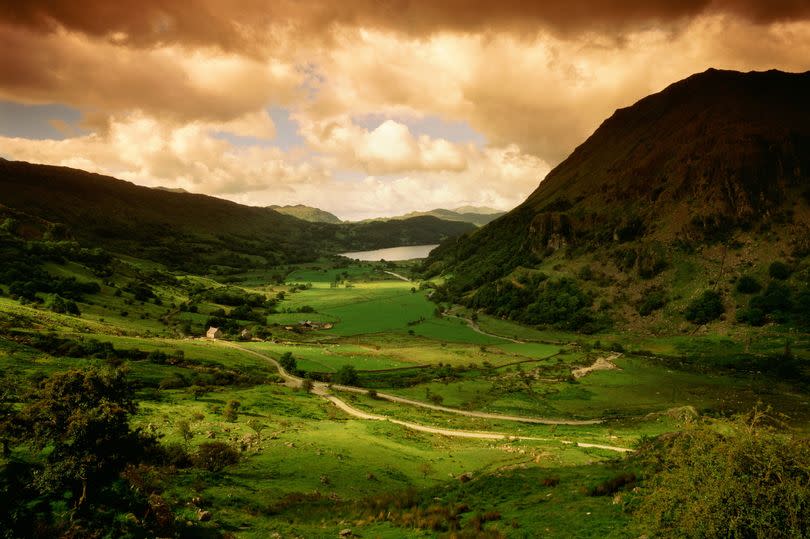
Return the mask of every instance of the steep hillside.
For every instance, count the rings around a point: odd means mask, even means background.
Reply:
[[[332,213],[314,207],[299,204],[295,205],[284,205],[286,206],[272,205],[269,208],[283,214],[292,216],[305,221],[312,222],[329,223],[336,224],[341,223],[340,219]]]
[[[425,266],[427,273],[445,272],[455,277],[444,291],[450,299],[490,309],[498,302],[490,285],[511,274],[511,283],[533,290],[548,284],[519,284],[538,268],[547,277],[567,277],[581,294],[575,294],[578,304],[590,306],[589,319],[599,318],[593,310],[602,302],[604,317],[625,325],[662,323],[670,331],[677,314],[686,309],[688,301],[708,288],[720,292],[726,318],[748,301],[734,293],[731,281],[752,272],[765,284],[768,265],[778,259],[790,265],[799,288],[806,285],[806,257],[810,249],[810,73],[742,73],[712,70],[685,79],[614,114],[566,160],[550,172],[524,203],[503,217],[455,242],[448,242],[435,251]],[[670,304],[669,317],[654,316],[640,321],[632,306],[654,291],[662,297],[658,308]],[[536,301],[500,311],[502,315],[520,317]],[[576,329],[588,324],[571,323]]]
[[[473,229],[472,225],[429,218],[412,219],[390,223],[355,224],[339,225],[307,222],[264,208],[245,206],[205,195],[170,192],[138,186],[121,180],[73,169],[0,160],[0,218],[11,218],[20,223],[31,237],[46,234],[54,238],[73,238],[86,247],[102,247],[115,252],[131,254],[165,263],[171,266],[204,271],[209,265],[244,266],[248,263],[269,264],[309,260],[325,253],[437,242]]]

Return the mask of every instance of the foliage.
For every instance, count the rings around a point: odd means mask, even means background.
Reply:
[[[284,370],[291,374],[295,374],[297,371],[297,363],[295,358],[292,353],[288,351],[283,353],[279,359],[279,363]]]
[[[525,324],[554,326],[561,329],[576,330],[589,333],[604,325],[603,321],[598,320],[591,307],[594,298],[583,290],[574,279],[566,278],[551,280],[541,273],[520,276],[516,282],[509,280],[498,281],[482,286],[466,304],[470,307],[477,309],[483,308],[488,314],[513,319]]]
[[[100,488],[112,481],[128,463],[136,461],[143,456],[144,446],[155,443],[129,427],[129,416],[137,410],[131,386],[127,382],[123,371],[88,369],[59,373],[44,381],[37,391],[37,398],[23,412],[23,416],[32,428],[31,444],[41,450],[49,448],[45,467],[36,477],[37,486],[43,491],[56,494],[66,490],[77,508],[98,497]]]
[[[767,424],[765,415],[756,411],[735,421],[729,433],[721,434],[708,423],[692,424],[681,433],[647,443],[641,452],[653,475],[646,484],[636,515],[655,536],[702,537],[806,537],[810,532],[810,444],[808,440],[790,436]]]
[[[736,290],[741,293],[746,294],[751,294],[759,292],[762,288],[762,285],[753,277],[748,275],[744,275],[736,282]]]
[[[238,415],[241,404],[239,401],[234,400],[230,400],[226,405],[223,414],[227,421],[234,422],[238,419]]]
[[[648,316],[653,312],[660,309],[666,305],[667,301],[667,295],[665,291],[661,290],[651,290],[646,293],[637,307],[638,313],[642,316]]]
[[[200,444],[193,458],[194,465],[215,473],[221,471],[228,466],[239,463],[239,454],[237,450],[227,443],[215,441]]]
[[[769,267],[769,274],[772,278],[780,280],[784,280],[788,278],[791,274],[791,270],[789,266],[783,262],[779,261],[774,261]]]
[[[684,314],[687,320],[699,324],[705,324],[718,318],[724,313],[724,309],[722,297],[720,293],[712,290],[706,290],[698,297],[692,300],[687,306]]]
[[[762,325],[768,320],[780,323],[794,322],[799,325],[806,326],[810,323],[810,309],[806,306],[810,305],[810,289],[800,289],[796,291],[787,284],[782,282],[772,281],[761,294],[752,297],[747,308],[738,312],[737,316],[738,320],[756,326]]]
[[[333,381],[339,385],[352,386],[358,385],[358,374],[354,366],[350,365],[342,365],[333,376]]]

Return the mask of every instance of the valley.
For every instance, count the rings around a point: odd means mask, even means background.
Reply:
[[[333,537],[347,527],[356,535],[382,537],[417,536],[473,526],[516,537],[583,535],[632,538],[636,533],[626,508],[635,495],[631,492],[596,498],[580,492],[617,474],[638,472],[639,465],[630,456],[641,440],[678,429],[703,415],[722,425],[724,417],[747,411],[754,401],[789,415],[791,426],[806,433],[810,411],[807,395],[787,381],[754,373],[697,372],[685,367],[691,358],[736,346],[735,341],[716,337],[664,338],[613,332],[592,336],[534,329],[428,299],[437,284],[414,276],[418,261],[354,262],[339,258],[221,277],[178,274],[144,260],[121,258],[118,263],[162,276],[151,297],[138,299],[115,275],[100,280],[78,263],[48,264],[49,272],[98,283],[100,291],[77,302],[82,315],[59,314],[37,302],[24,305],[0,296],[4,338],[0,354],[6,376],[39,377],[67,368],[121,365],[127,368],[141,406],[132,423],[190,452],[207,441],[224,441],[241,448],[240,462],[215,473],[180,466],[161,480],[162,498],[178,508],[178,516],[203,529],[221,529],[242,537],[292,536]],[[403,522],[368,509],[376,504],[419,504],[428,499],[442,510],[422,524]],[[747,342],[760,355],[780,352],[783,338],[763,332]],[[201,337],[217,317],[231,326],[221,339]],[[810,353],[810,338],[794,338],[793,352],[806,359]],[[260,298],[246,314],[236,315],[235,303]],[[480,514],[498,514],[490,524],[477,524]],[[451,518],[442,515],[459,504],[468,508]],[[538,506],[527,519],[526,505],[533,495]],[[587,370],[608,361],[615,368]],[[211,519],[197,523],[201,510]],[[239,412],[228,415],[235,401]],[[555,486],[541,486],[550,477]]]
[[[617,111],[509,213],[469,206],[352,223],[305,205],[251,206],[173,188],[152,188],[71,168],[0,160],[0,538],[81,537],[272,538],[399,537],[473,538],[804,537],[810,534],[810,164],[810,74],[748,73],[708,70]]]

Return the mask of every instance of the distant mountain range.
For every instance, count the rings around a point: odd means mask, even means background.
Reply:
[[[747,296],[736,291],[734,281],[749,273],[764,286],[772,280],[767,267],[776,260],[796,269],[796,279],[807,279],[810,242],[810,73],[791,74],[774,71],[749,73],[711,70],[688,78],[613,114],[567,159],[551,171],[524,203],[494,222],[434,250],[425,267],[427,275],[442,273],[453,276],[445,290],[448,299],[530,322],[547,320],[549,300],[533,296],[532,289],[543,290],[563,277],[570,280],[553,297],[565,295],[574,303],[593,305],[590,321],[599,316],[595,308],[602,304],[614,322],[623,325],[661,323],[660,330],[677,328],[670,325],[694,298],[711,289],[721,295],[727,322],[750,307]],[[668,316],[639,319],[640,306],[653,295],[659,299],[657,307]],[[509,307],[507,296],[511,286],[520,287],[522,295]],[[572,323],[571,328],[587,327],[585,315],[582,324]]]
[[[412,212],[398,216],[367,219],[359,222],[364,223],[379,221],[401,220],[416,217],[432,216],[442,220],[469,223],[478,226],[482,226],[507,213],[487,207],[472,206],[464,206],[450,210],[439,208],[427,211]],[[310,222],[327,223],[337,224],[343,222],[335,215],[319,208],[299,204],[282,206],[274,205],[268,207],[278,212]]]
[[[166,265],[205,273],[210,265],[249,267],[312,260],[324,254],[408,245],[432,244],[474,229],[474,225],[426,216],[396,221],[340,224],[312,223],[266,208],[245,206],[210,196],[147,188],[110,177],[69,168],[0,160],[0,223],[11,218],[22,235],[29,238],[76,239],[85,247],[101,247],[114,252],[155,260]]]
[[[342,222],[337,216],[324,210],[317,208],[300,204],[295,205],[284,205],[286,206],[272,205],[268,207],[280,213],[292,216],[305,221],[312,222],[327,223],[338,224]]]
[[[417,211],[393,217],[384,217],[369,219],[361,222],[384,221],[399,220],[425,216],[432,216],[443,220],[470,223],[478,226],[482,226],[492,221],[505,214],[505,212],[485,207],[464,206],[451,210],[439,208],[422,212]]]

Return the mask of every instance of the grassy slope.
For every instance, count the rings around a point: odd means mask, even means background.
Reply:
[[[720,358],[741,351],[745,344],[723,337],[634,338],[616,334],[584,338],[559,332],[545,332],[482,316],[478,322],[485,330],[532,341],[519,344],[477,333],[457,318],[436,318],[424,292],[412,293],[409,284],[393,279],[383,280],[365,264],[345,268],[352,286],[330,287],[338,270],[307,267],[292,271],[288,282],[313,282],[312,288],[291,294],[289,285],[270,284],[255,270],[244,283],[271,296],[286,290],[288,298],[277,306],[283,310],[311,304],[323,316],[339,321],[334,329],[297,334],[273,330],[284,343],[258,342],[243,345],[275,357],[292,350],[302,368],[329,372],[350,363],[362,371],[410,365],[467,366],[454,381],[430,378],[405,389],[383,386],[379,389],[427,401],[427,393],[442,395],[444,405],[497,412],[570,417],[615,417],[600,426],[555,427],[478,419],[398,405],[356,395],[344,396],[357,407],[396,418],[447,428],[494,431],[536,437],[542,440],[504,443],[429,436],[386,423],[366,422],[348,418],[318,397],[273,384],[216,386],[197,400],[188,389],[154,390],[161,381],[176,374],[193,378],[199,365],[270,375],[273,369],[258,357],[208,341],[175,338],[173,328],[157,321],[160,314],[170,309],[169,300],[186,301],[185,280],[220,286],[206,277],[186,277],[159,289],[165,304],[130,302],[107,286],[81,303],[82,317],[61,315],[0,297],[0,324],[32,331],[54,330],[62,337],[107,340],[120,349],[181,351],[195,366],[157,365],[144,360],[127,362],[134,379],[143,384],[138,422],[165,436],[165,441],[178,441],[177,421],[188,419],[195,434],[192,447],[212,437],[235,442],[251,436],[250,419],[266,424],[259,442],[252,443],[242,463],[215,476],[192,469],[168,477],[168,498],[181,506],[197,495],[205,500],[216,525],[241,537],[265,537],[272,533],[330,538],[346,526],[365,536],[395,537],[433,535],[373,518],[364,508],[369,497],[401,493],[414,486],[425,504],[467,503],[471,509],[461,520],[468,523],[477,510],[501,512],[501,520],[486,525],[513,537],[557,536],[638,537],[620,503],[583,495],[580,491],[624,470],[627,465],[610,463],[617,456],[609,451],[574,447],[564,440],[629,447],[640,435],[652,435],[678,428],[678,419],[666,411],[685,405],[716,411],[744,409],[759,398],[792,415],[797,426],[807,426],[808,409],[803,396],[762,376],[736,377],[691,373],[633,355],[616,361],[622,370],[594,373],[574,384],[563,381],[531,381],[531,393],[514,381],[522,373],[541,368],[543,376],[561,376],[577,365],[587,364],[603,352],[554,343],[622,342],[629,350],[645,349],[672,356],[702,354]],[[0,366],[31,375],[104,362],[100,360],[51,356],[0,337]],[[55,273],[93,279],[81,266],[72,263],[48,268]],[[220,412],[229,400],[238,400],[243,404],[237,422],[226,422]],[[753,349],[769,352],[782,346],[778,339],[763,338],[750,344]],[[797,340],[795,353],[810,356],[808,343]],[[476,479],[464,484],[451,477],[470,471]],[[543,487],[543,478],[560,477],[559,487]],[[134,258],[126,264],[158,269]],[[199,309],[208,312],[219,306],[202,302]],[[123,306],[131,310],[128,316],[115,315]],[[426,321],[408,326],[421,315]]]

